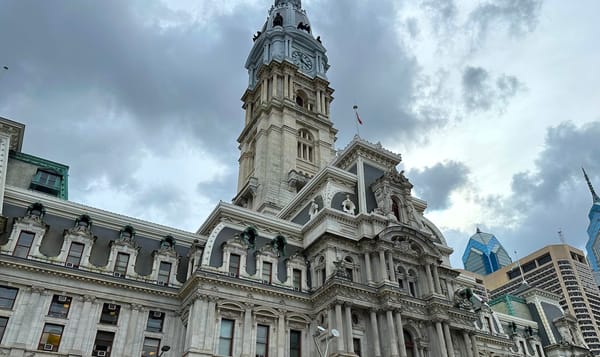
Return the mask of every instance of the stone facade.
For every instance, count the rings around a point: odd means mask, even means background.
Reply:
[[[336,133],[328,117],[332,91],[326,81],[327,58],[318,38],[314,38],[300,0],[277,0],[262,31],[258,32],[248,63],[250,86],[243,99],[247,113],[246,126],[240,137],[240,189],[232,205],[221,201],[195,234],[99,210],[19,187],[3,185],[3,215],[8,223],[0,242],[0,356],[156,356],[167,346],[164,356],[206,357],[211,356],[304,356],[435,357],[523,356],[519,342],[528,346],[528,356],[546,356],[539,348],[539,338],[517,339],[506,332],[496,314],[471,292],[475,282],[461,276],[449,263],[450,248],[438,228],[423,215],[428,204],[412,195],[412,184],[397,168],[401,156],[357,137],[335,156],[332,148]],[[537,326],[526,319],[522,323]]]

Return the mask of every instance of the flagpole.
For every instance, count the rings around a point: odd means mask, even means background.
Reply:
[[[359,125],[358,118],[355,122],[356,130],[356,134],[359,138],[360,136]],[[355,105],[354,104],[353,109],[355,113],[357,119],[359,116],[357,111],[358,107],[359,106]]]

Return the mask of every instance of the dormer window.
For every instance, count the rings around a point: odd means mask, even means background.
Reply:
[[[127,272],[127,268],[129,261],[130,255],[125,253],[118,253],[117,256],[115,264],[114,269],[115,276],[123,277],[125,276]]]
[[[262,280],[264,283],[271,284],[272,280],[272,276],[273,264],[270,262],[263,262],[262,269]]]
[[[30,188],[34,190],[50,194],[55,196],[59,196],[62,178],[62,176],[53,170],[49,169],[38,169],[37,173],[33,176],[30,186]]]
[[[313,138],[309,131],[305,129],[300,129],[298,132],[297,155],[298,158],[311,162],[314,162],[314,157]]]

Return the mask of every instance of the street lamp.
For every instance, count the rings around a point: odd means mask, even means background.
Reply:
[[[328,330],[321,326],[317,326],[317,329],[313,335],[314,342],[320,357],[327,357],[329,345],[331,340],[335,338],[339,337],[340,334],[338,330],[334,329]],[[326,344],[325,353],[323,354],[320,348],[318,338],[324,334],[326,334]]]
[[[166,345],[161,348],[161,353],[157,356],[160,357],[163,355],[163,354],[171,349],[171,347],[167,345]]]

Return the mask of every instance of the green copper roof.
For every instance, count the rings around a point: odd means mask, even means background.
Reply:
[[[60,186],[60,191],[58,197],[67,200],[68,198],[68,175],[69,167],[66,165],[48,160],[38,157],[20,152],[10,151],[10,158],[38,166],[41,169],[51,169],[55,171],[60,174],[62,178]]]

